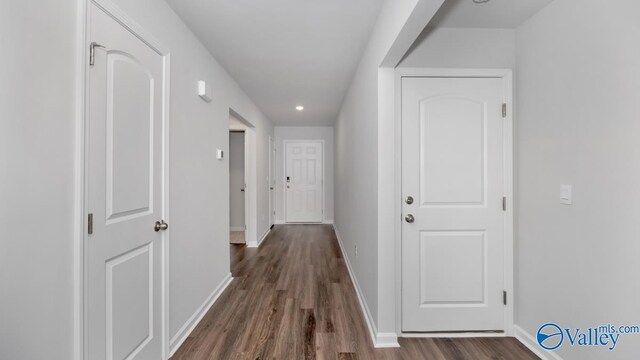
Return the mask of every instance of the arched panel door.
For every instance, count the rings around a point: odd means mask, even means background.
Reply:
[[[402,192],[403,196],[402,257],[402,329],[406,332],[433,332],[504,331],[504,228],[505,216],[502,206],[504,191],[504,120],[502,116],[503,80],[498,78],[416,78],[402,79]]]
[[[163,165],[164,60],[162,56],[100,8],[92,4],[90,11],[90,40],[95,44],[88,72],[87,169],[87,209],[92,227],[85,244],[86,338],[86,351],[89,359],[122,360],[160,359],[162,355],[162,315],[163,239],[166,226],[163,221]]]

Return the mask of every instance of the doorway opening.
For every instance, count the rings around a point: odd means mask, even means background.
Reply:
[[[258,193],[257,184],[257,151],[255,127],[243,117],[232,109],[229,109],[229,140],[228,153],[223,156],[228,156],[229,184],[229,207],[230,213],[229,222],[230,228],[228,241],[232,244],[236,243],[250,247],[258,247],[257,228],[257,197]]]
[[[234,129],[233,123],[237,121],[232,117],[230,118],[229,147],[229,152],[228,156],[229,162],[229,190],[230,224],[230,244],[246,244],[246,203],[245,190],[246,186],[245,171],[245,130]]]

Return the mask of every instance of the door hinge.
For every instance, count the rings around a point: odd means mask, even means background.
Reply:
[[[92,66],[95,64],[95,48],[97,47],[101,48],[105,48],[105,47],[95,42],[93,42],[90,44],[89,55],[89,65]]]
[[[502,105],[502,117],[505,118],[507,117],[507,105],[508,104],[504,103]]]
[[[503,304],[506,305],[507,305],[507,291],[505,291],[507,290],[503,291]]]
[[[93,214],[91,213],[88,214],[87,224],[87,228],[88,234],[93,234]]]
[[[508,198],[504,197],[502,199],[502,205],[503,211],[506,211],[507,209],[507,199]]]

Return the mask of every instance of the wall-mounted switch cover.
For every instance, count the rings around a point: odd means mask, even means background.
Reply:
[[[204,81],[198,81],[198,95],[206,102],[211,102],[212,100],[212,94],[210,86]]]
[[[224,156],[224,154],[223,150],[219,149],[217,149],[217,153],[216,156],[218,160],[222,160]]]
[[[566,205],[572,205],[572,185],[566,184],[562,184],[560,190],[560,203]]]

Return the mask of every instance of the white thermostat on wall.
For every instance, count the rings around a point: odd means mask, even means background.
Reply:
[[[217,155],[216,155],[218,160],[222,160],[224,155],[223,150],[219,149],[217,149]]]
[[[210,87],[205,81],[198,81],[198,94],[203,100],[207,102],[211,102],[212,100],[211,88]]]

